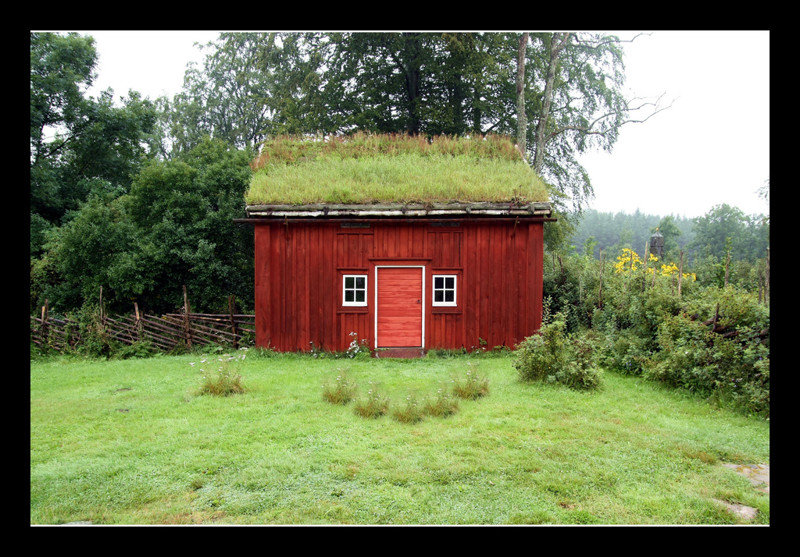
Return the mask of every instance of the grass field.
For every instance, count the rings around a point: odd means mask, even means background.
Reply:
[[[116,361],[96,361],[61,358],[31,362],[31,524],[89,521],[94,523],[467,524],[732,524],[739,521],[713,498],[758,508],[755,523],[769,523],[769,495],[754,490],[748,480],[723,467],[720,462],[769,463],[769,422],[720,409],[696,397],[636,378],[605,373],[603,390],[587,394],[552,385],[519,383],[510,357],[364,361],[317,359],[305,356],[248,357],[240,367],[247,393],[228,397],[196,396],[202,380],[197,354]],[[322,385],[343,368],[364,394],[372,382],[398,403],[412,392],[422,398],[466,371],[468,362],[476,362],[479,373],[489,377],[490,395],[475,401],[460,401],[457,414],[406,425],[386,416],[373,420],[356,416],[352,405],[336,406],[322,400]]]

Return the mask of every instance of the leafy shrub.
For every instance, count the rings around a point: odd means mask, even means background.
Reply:
[[[99,309],[95,304],[87,303],[74,314],[74,318],[78,323],[81,339],[76,348],[79,354],[90,357],[103,358],[109,357],[119,349],[119,344],[108,335],[103,325],[100,315]]]
[[[603,363],[609,368],[628,375],[641,375],[647,360],[651,353],[647,348],[648,341],[629,330],[614,331],[607,335],[603,353]]]
[[[743,327],[735,337],[727,338],[721,334],[713,332],[710,327],[686,315],[681,315],[666,319],[659,328],[657,339],[659,349],[644,374],[648,378],[661,381],[669,385],[682,388],[721,400],[725,400],[749,412],[769,414],[769,346],[758,330]]]
[[[227,396],[244,393],[245,389],[241,383],[242,377],[231,363],[234,360],[244,361],[245,355],[243,354],[238,357],[221,357],[216,360],[219,362],[216,372],[212,374],[206,372],[208,361],[207,357],[200,360],[201,365],[200,370],[203,373],[203,383],[198,392],[199,395]],[[189,364],[193,367],[194,363]]]
[[[464,378],[455,378],[452,380],[453,384],[453,394],[458,397],[464,399],[475,400],[483,396],[489,395],[489,383],[488,378],[480,376],[475,370],[472,363],[469,362]]]
[[[423,419],[425,414],[424,410],[417,400],[416,396],[410,393],[406,398],[404,406],[395,408],[392,413],[392,416],[398,421],[405,423],[415,423],[419,422]]]
[[[139,341],[135,342],[130,345],[124,345],[119,348],[113,356],[120,359],[139,358],[146,358],[151,356],[157,351],[150,341]]]
[[[540,328],[540,333],[526,338],[517,348],[513,365],[517,369],[520,379],[524,381],[544,381],[550,383],[558,382],[574,389],[597,389],[600,385],[600,375],[594,364],[595,343],[590,339],[576,335],[567,335],[563,313],[557,313],[551,321]]]
[[[426,414],[436,417],[446,417],[453,414],[458,411],[458,402],[445,388],[439,388],[434,396],[428,399],[423,407]]]
[[[338,404],[345,405],[351,401],[354,397],[357,389],[355,382],[348,379],[345,373],[341,369],[334,380],[323,385],[323,399],[333,404]]]
[[[389,406],[389,399],[378,390],[375,386],[370,383],[370,388],[367,392],[365,397],[357,399],[354,407],[355,413],[361,417],[372,418],[379,418],[387,413]]]

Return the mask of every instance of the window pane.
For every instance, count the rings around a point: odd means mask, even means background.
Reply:
[[[455,284],[455,277],[449,276],[451,277],[445,277],[445,287],[449,289],[453,289]]]
[[[444,295],[442,290],[435,290],[434,293],[434,301],[437,302],[442,302],[444,299]]]
[[[434,288],[436,289],[440,289],[444,287],[444,277],[435,277],[434,282]]]
[[[360,289],[364,289],[365,287],[365,277],[361,276],[362,277],[356,277],[355,280],[355,284],[356,288]]]
[[[344,284],[346,289],[350,289],[354,287],[355,279],[356,278],[351,276],[349,277],[345,277],[345,282]]]
[[[454,291],[450,290],[445,290],[447,291],[444,291],[445,300],[443,301],[448,302],[453,302],[454,300]]]
[[[363,290],[356,290],[355,293],[355,301],[358,302],[364,302],[365,300],[365,291]]]
[[[344,301],[347,302],[353,302],[354,300],[354,291],[352,290],[345,290],[344,297]]]

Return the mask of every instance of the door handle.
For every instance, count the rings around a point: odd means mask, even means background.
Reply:
[[[421,302],[422,301],[418,299],[416,302],[416,303],[420,304]]]

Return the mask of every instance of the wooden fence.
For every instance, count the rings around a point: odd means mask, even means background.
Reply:
[[[253,345],[255,336],[255,314],[236,314],[232,296],[229,300],[229,314],[192,313],[185,296],[184,312],[169,313],[159,316],[142,314],[135,303],[133,314],[108,316],[101,309],[98,321],[99,333],[114,341],[128,345],[145,340],[158,349],[169,352],[182,343],[188,348],[199,345],[216,344],[237,348]],[[41,315],[30,316],[31,343],[41,347],[49,347],[60,352],[77,347],[82,341],[82,331],[78,322],[65,316],[51,316],[46,302],[42,308]]]

